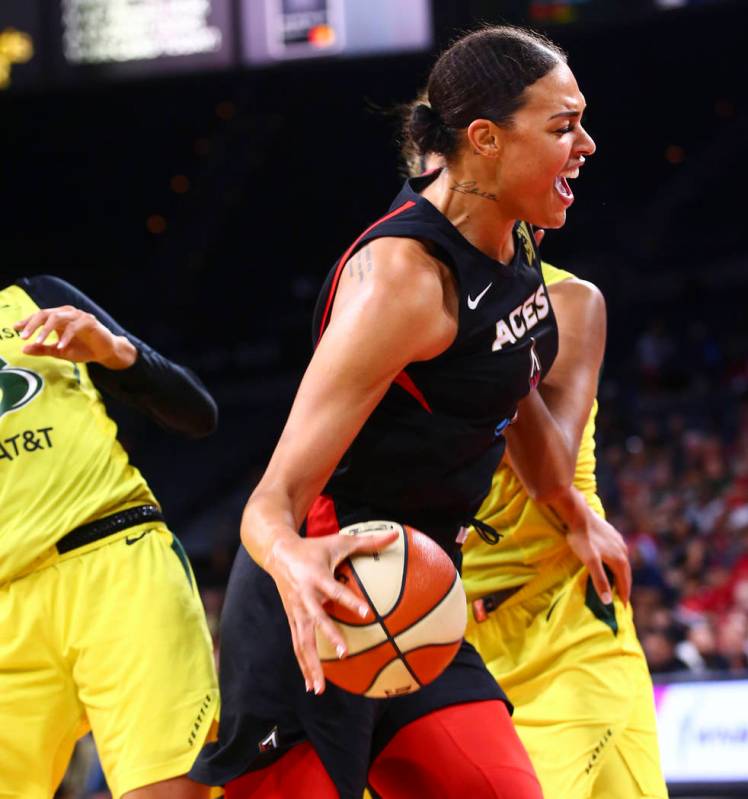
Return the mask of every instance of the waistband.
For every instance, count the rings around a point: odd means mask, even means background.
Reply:
[[[483,595],[470,603],[475,620],[479,622],[485,621],[489,614],[500,606],[504,607],[522,603],[544,592],[555,588],[561,583],[573,577],[584,567],[574,553],[567,549],[545,563],[539,571],[527,582]]]
[[[476,622],[483,622],[488,618],[488,614],[497,609],[500,605],[522,589],[524,585],[518,585],[491,593],[474,600],[471,603],[472,612]]]
[[[162,513],[159,507],[154,505],[140,505],[93,521],[73,529],[57,541],[56,548],[59,554],[63,554],[81,547],[125,529],[150,521],[165,521]]]

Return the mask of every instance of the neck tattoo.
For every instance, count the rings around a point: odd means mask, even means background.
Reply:
[[[479,189],[475,180],[468,180],[470,181],[456,182],[450,188],[450,190],[459,193],[477,196],[488,200],[495,201],[497,196],[493,193],[485,192]]]

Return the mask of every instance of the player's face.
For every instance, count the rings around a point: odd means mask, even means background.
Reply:
[[[577,177],[586,157],[594,153],[596,145],[581,125],[581,117],[586,105],[573,74],[566,64],[560,64],[525,90],[527,102],[515,115],[511,128],[502,128],[500,157],[497,162],[497,177],[500,202],[512,205],[512,216],[529,222],[539,227],[556,228],[564,224],[567,210],[574,198],[568,180]]]

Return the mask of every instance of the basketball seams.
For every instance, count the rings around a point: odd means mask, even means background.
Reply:
[[[458,573],[455,578],[441,598],[435,603],[431,607],[427,614],[419,617],[406,627],[395,634],[398,637],[402,636],[437,610],[448,598],[454,589],[456,583],[461,579]],[[385,627],[385,634],[390,638],[390,631]],[[460,640],[465,636],[461,636]],[[450,645],[449,643],[445,645]]]
[[[400,590],[391,608],[386,614],[392,613],[397,608],[403,597],[407,572],[409,544],[406,525],[396,523],[402,533],[403,537],[403,557]],[[366,600],[375,617],[374,622],[379,622],[387,636],[387,631],[383,624],[381,616],[371,597],[365,588],[362,580],[355,567],[353,558],[348,558],[349,567],[363,596]],[[331,618],[336,621],[351,627],[365,627],[371,625],[373,621],[361,620],[351,621],[347,619],[341,619],[330,613]]]
[[[361,695],[365,695],[370,691],[377,680],[387,667],[402,660],[398,657],[396,652],[393,654],[394,647],[391,641],[386,639],[373,647],[366,651],[370,653],[377,648],[386,648],[390,650],[387,656],[388,657],[374,673],[373,676],[364,688],[358,687],[355,689],[343,686],[344,690],[348,690]],[[334,665],[340,665],[342,662],[336,659],[331,661],[327,660],[321,661],[324,663],[330,663]],[[363,653],[363,651],[351,657],[354,658]],[[335,682],[328,674],[328,678],[334,683]]]
[[[389,636],[384,639],[363,649],[357,650],[357,651],[346,656],[346,660],[352,660],[361,655],[369,653],[387,643],[391,643]],[[326,658],[320,657],[320,663],[337,663],[340,659],[337,657],[332,657]]]
[[[412,528],[410,528],[406,525],[401,524],[400,526],[403,533],[403,539],[404,543],[403,550],[403,559],[400,590],[398,596],[386,615],[389,615],[395,612],[399,606],[403,598],[407,579],[409,558],[410,540],[409,532],[412,532]],[[385,627],[386,634],[388,632]]]
[[[396,636],[400,634],[401,628],[408,629],[413,622],[413,617],[423,618],[433,609],[432,598],[439,597],[438,591],[448,592],[454,586],[455,570],[453,563],[431,538],[409,527],[410,533],[410,541],[409,560],[402,586],[402,594],[395,605],[385,615],[389,631]],[[434,548],[438,548],[440,558],[434,559],[426,554]]]
[[[404,654],[389,631],[382,616],[372,601],[366,588],[356,570],[355,565],[351,559],[351,571],[361,592],[374,612],[376,622],[380,625],[386,637],[395,650],[396,654],[419,687],[423,687],[423,683],[418,677],[407,662]],[[404,544],[403,561],[403,566],[401,574],[401,587],[398,599],[388,614],[394,611],[402,596],[407,572],[409,545],[406,525],[399,525],[403,533]],[[376,675],[369,687],[369,690],[376,680]]]
[[[365,697],[376,683],[381,675],[391,666],[399,661],[407,670],[416,681],[419,687],[423,687],[423,683],[414,675],[403,655],[390,661],[382,666],[375,674],[371,682],[364,693]],[[374,698],[395,698],[395,696],[404,695],[407,693],[411,693],[414,691],[405,691],[401,693],[393,693],[391,697],[389,696],[382,697],[376,694]]]
[[[427,643],[408,650],[407,657],[413,668],[423,675],[423,679],[427,683],[431,682],[442,673],[443,667],[437,662],[443,657],[442,653],[446,653],[450,662],[459,650],[462,643],[461,639],[456,641],[436,644]]]

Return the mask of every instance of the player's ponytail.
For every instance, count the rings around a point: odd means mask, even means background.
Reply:
[[[423,154],[430,152],[444,154],[450,153],[454,150],[456,142],[456,132],[445,125],[435,110],[429,104],[417,100],[410,108],[409,118],[407,122],[407,136],[413,143],[418,151]]]

